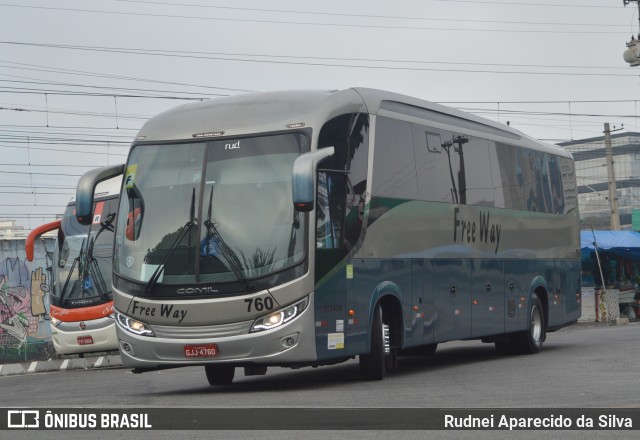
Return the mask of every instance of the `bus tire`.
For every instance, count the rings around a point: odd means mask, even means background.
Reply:
[[[361,376],[366,380],[382,380],[386,372],[385,330],[382,317],[382,309],[380,304],[377,304],[374,310],[371,332],[370,350],[369,354],[361,354],[359,357],[359,364]]]
[[[518,347],[522,354],[532,354],[539,353],[541,349],[546,336],[546,328],[544,316],[544,310],[541,301],[536,293],[534,293],[531,298],[528,316],[528,321],[527,328],[520,336],[518,343]]]
[[[234,377],[235,371],[235,367],[231,365],[219,364],[214,364],[210,365],[205,365],[205,371],[207,379],[210,385],[214,386],[219,385],[228,385],[232,383]]]

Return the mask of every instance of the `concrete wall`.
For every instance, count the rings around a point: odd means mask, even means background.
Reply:
[[[52,265],[51,259],[47,260],[45,249],[52,253],[55,244],[54,239],[36,240],[33,262],[26,262],[25,240],[0,240],[0,364],[50,359],[55,357],[55,351],[52,345],[49,318],[49,294],[50,272],[46,269]]]

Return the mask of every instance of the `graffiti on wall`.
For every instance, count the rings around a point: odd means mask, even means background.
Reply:
[[[26,262],[24,252],[24,241],[3,242],[0,251],[0,347],[4,356],[10,356],[15,352],[6,350],[22,349],[28,356],[38,351],[34,346],[43,346],[51,344],[51,331],[49,325],[49,291],[50,277],[49,273],[45,268],[47,259],[45,250],[40,247],[33,262]],[[4,360],[0,357],[0,363]]]
[[[17,257],[15,258],[5,258],[0,264],[0,342],[5,346],[14,342],[20,345],[32,340],[46,340],[51,338],[47,311],[49,286],[47,282],[48,278],[46,271],[40,266],[30,271],[25,262]]]

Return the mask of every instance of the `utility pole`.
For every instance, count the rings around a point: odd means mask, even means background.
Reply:
[[[606,158],[607,171],[608,179],[609,201],[611,220],[611,230],[617,231],[620,230],[620,221],[618,207],[618,203],[616,183],[611,139],[610,134],[611,132],[609,123],[604,123]]]
[[[639,24],[640,26],[640,0],[623,0],[623,3],[625,7],[629,4],[632,3],[637,3],[638,5],[639,13],[638,18]],[[640,37],[640,32],[638,35],[639,39]]]

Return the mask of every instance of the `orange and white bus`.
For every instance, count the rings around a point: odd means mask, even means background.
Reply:
[[[57,354],[70,354],[117,350],[118,346],[113,315],[113,304],[111,278],[115,219],[117,211],[121,177],[115,177],[101,183],[96,189],[93,211],[93,219],[90,225],[82,225],[76,221],[76,205],[74,197],[67,206],[63,218],[36,228],[29,235],[26,242],[26,255],[28,261],[33,261],[35,240],[42,234],[54,230],[58,230],[51,273],[50,300],[50,316],[52,339]]]

